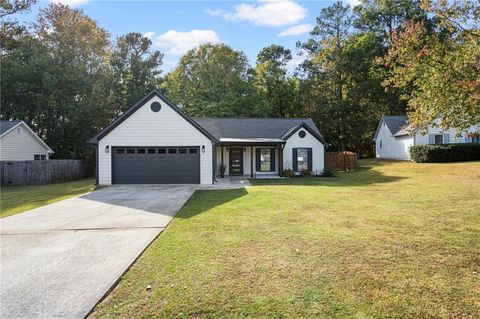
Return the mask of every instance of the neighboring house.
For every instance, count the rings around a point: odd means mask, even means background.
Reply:
[[[479,132],[479,126],[473,127],[457,136],[455,129],[451,129],[444,131],[439,126],[439,121],[436,121],[429,126],[425,134],[409,125],[407,116],[403,115],[397,116],[383,116],[380,121],[374,138],[376,145],[376,157],[379,158],[405,160],[410,160],[409,148],[414,145],[435,144],[464,143],[480,142],[479,138],[473,134]]]
[[[43,160],[48,160],[50,154],[54,153],[50,147],[44,143],[42,139],[38,135],[34,133],[26,123],[22,121],[10,121],[0,120],[0,161],[8,161]]]
[[[282,170],[288,168],[298,172],[305,168],[320,174],[324,168],[324,149],[326,144],[318,129],[311,119],[253,118],[191,118],[170,102],[157,91],[153,91],[124,113],[89,141],[96,146],[97,162],[97,183],[102,185],[136,183],[154,184],[161,183],[190,183],[213,184],[222,164],[226,167],[226,175],[254,177],[258,175],[279,175]]]

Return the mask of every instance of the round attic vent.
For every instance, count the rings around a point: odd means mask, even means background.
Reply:
[[[159,112],[161,109],[161,104],[158,102],[153,102],[150,107],[153,112]]]
[[[301,132],[300,130],[298,134],[300,138],[304,138],[306,136],[306,132],[302,130]]]

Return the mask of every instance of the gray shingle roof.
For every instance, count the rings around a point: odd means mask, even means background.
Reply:
[[[11,129],[11,128],[15,126],[22,121],[19,120],[11,121],[4,120],[0,120],[0,135]]]
[[[224,138],[263,138],[280,139],[297,127],[301,124],[304,123],[315,132],[321,136],[319,131],[312,119],[308,118],[194,118],[192,119],[217,139]]]
[[[390,131],[391,131],[392,135],[394,135],[398,132],[404,127],[407,126],[408,122],[408,117],[405,115],[396,115],[394,116],[384,116],[383,119]]]

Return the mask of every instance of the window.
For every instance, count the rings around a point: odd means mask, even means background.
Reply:
[[[308,149],[306,148],[298,148],[297,151],[297,171],[299,171],[310,168],[309,167],[308,162]]]
[[[158,151],[159,154],[165,154],[166,153],[166,149],[164,148],[159,148]]]
[[[441,134],[436,134],[434,137],[434,144],[443,144],[443,135]]]
[[[124,154],[125,153],[125,149],[121,148],[120,149],[116,149],[116,153],[119,154]]]
[[[306,132],[302,130],[298,133],[298,135],[300,138],[304,138],[306,136]]]
[[[161,109],[161,104],[158,102],[153,102],[150,107],[153,112],[159,112]]]
[[[267,172],[271,171],[271,150],[269,149],[260,149],[260,171],[263,172]]]
[[[382,140],[380,140],[379,145],[380,148],[382,148],[383,144]]]
[[[44,154],[34,154],[34,160],[46,160],[46,155]]]
[[[135,153],[135,149],[133,148],[127,148],[126,151],[127,154],[134,154]]]
[[[191,148],[190,150],[189,148],[189,153],[192,154],[197,154],[197,149],[193,148]]]
[[[145,154],[146,152],[147,151],[143,148],[139,148],[138,150],[137,148],[137,154]]]
[[[186,154],[187,153],[187,149],[185,148],[181,148],[178,150],[180,154]]]
[[[148,154],[155,154],[156,153],[156,149],[152,149],[150,147],[147,151]]]
[[[175,148],[169,148],[168,151],[169,154],[176,154],[177,153],[177,149]]]
[[[22,130],[21,127],[17,127],[16,129],[16,133],[17,135],[21,135],[22,134]]]

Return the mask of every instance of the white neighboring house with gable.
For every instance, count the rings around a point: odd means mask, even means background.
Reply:
[[[50,154],[54,153],[52,149],[36,134],[31,129],[24,121],[12,121],[0,120],[0,161],[15,161],[38,160],[48,160]]]
[[[416,145],[434,144],[467,143],[479,143],[480,139],[477,134],[475,137],[473,133],[479,133],[480,126],[472,126],[465,132],[457,136],[455,129],[443,130],[439,127],[439,121],[436,121],[428,127],[427,133],[423,134],[420,130],[409,127],[408,118],[406,115],[397,115],[395,116],[383,116],[380,121],[374,138],[376,146],[376,157],[386,159],[410,160],[410,154],[409,150],[411,146]]]

